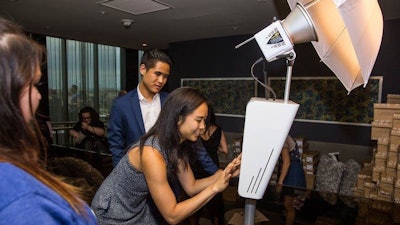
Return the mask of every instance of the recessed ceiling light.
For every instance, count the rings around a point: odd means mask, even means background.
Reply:
[[[135,15],[140,15],[145,13],[156,12],[162,10],[170,9],[174,8],[172,6],[158,0],[150,0],[152,1],[146,0],[102,0],[96,3],[101,5],[115,9]]]
[[[142,43],[142,47],[147,47],[147,43]]]

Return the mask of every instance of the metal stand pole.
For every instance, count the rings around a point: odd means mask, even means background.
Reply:
[[[287,65],[286,82],[285,87],[284,98],[284,102],[287,103],[289,99],[290,87],[291,82],[292,70],[296,56],[294,50],[293,50],[288,53],[290,54],[285,55],[287,59],[286,63]],[[254,225],[255,221],[256,204],[256,200],[254,199],[246,198],[245,201],[244,223],[244,225]],[[266,81],[266,74],[264,74],[265,78],[264,78]]]
[[[245,198],[245,206],[244,221],[244,225],[254,225],[255,214],[256,206],[256,201],[255,199],[251,199],[247,198],[246,200]]]
[[[286,80],[284,96],[284,102],[287,103],[289,99],[290,87],[291,84],[292,70],[296,56],[295,52],[293,50],[292,53],[288,56],[286,61],[287,67]]]

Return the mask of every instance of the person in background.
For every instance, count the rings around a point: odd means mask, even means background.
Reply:
[[[216,123],[216,118],[213,106],[209,104],[208,116],[206,119],[206,128],[202,134],[201,135],[201,141],[203,145],[212,159],[215,164],[219,165],[218,151],[219,152],[226,155],[227,155],[229,150],[228,147],[225,135],[221,127],[221,126]]]
[[[40,155],[41,148],[47,144],[41,133],[40,129],[35,118],[35,113],[40,102],[41,96],[36,86],[39,82],[42,76],[40,68],[46,52],[44,48],[34,41],[27,37],[21,27],[14,23],[0,17],[0,106],[0,210],[0,225],[16,224],[20,225],[29,224],[74,224],[83,225],[96,224],[95,218],[90,208],[76,194],[77,190],[49,173],[45,168],[46,163],[39,159],[46,158]]]
[[[168,96],[157,120],[153,127],[137,142],[130,146],[128,152],[120,161],[98,190],[92,202],[92,207],[100,224],[134,224],[138,225],[157,224],[177,224],[198,210],[217,194],[223,191],[228,186],[230,178],[238,175],[241,160],[241,156],[233,160],[223,171],[219,170],[211,176],[199,180],[195,179],[190,166],[188,157],[191,150],[190,142],[196,142],[205,126],[208,110],[206,99],[197,89],[183,87],[175,90]],[[172,184],[177,181],[180,183],[187,194],[192,197],[177,203]]]
[[[204,131],[201,135],[201,142],[216,165],[219,165],[218,151],[219,152],[226,155],[228,154],[228,147],[224,133],[222,129],[216,122],[216,118],[213,107],[210,103],[208,106],[208,116],[205,121],[206,127]],[[215,197],[208,202],[205,207],[208,211],[209,218],[212,222],[213,225],[224,225],[224,202],[223,198],[222,193],[218,193]],[[209,174],[205,172],[197,162],[193,162],[191,163],[193,170],[196,179],[200,179],[209,176]],[[188,219],[191,225],[198,225],[202,210],[200,210]]]
[[[100,120],[99,115],[93,107],[86,106],[79,111],[79,120],[69,132],[72,137],[73,137],[75,145],[74,147],[101,152],[107,152],[107,141],[105,137],[105,128],[104,123]]]
[[[280,162],[281,166],[277,186],[277,192],[282,193],[283,197],[284,205],[286,212],[286,225],[293,225],[295,220],[296,214],[296,210],[294,206],[295,197],[297,196],[295,192],[295,188],[306,189],[306,183],[305,176],[301,160],[300,155],[299,149],[296,142],[292,137],[288,135],[282,149]]]

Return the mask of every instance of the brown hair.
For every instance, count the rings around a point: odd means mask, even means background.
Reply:
[[[10,21],[0,17],[0,106],[0,161],[4,162],[8,162],[22,169],[40,181],[60,195],[67,201],[76,212],[82,215],[86,215],[85,213],[83,201],[78,198],[74,191],[73,187],[63,182],[59,179],[48,172],[45,168],[45,164],[40,158],[45,158],[45,155],[41,157],[41,149],[45,153],[48,147],[46,142],[41,133],[35,118],[31,102],[30,109],[33,120],[27,123],[25,120],[19,103],[23,88],[29,85],[29,94],[34,84],[33,78],[37,70],[44,61],[45,55],[45,51],[44,47],[27,37],[20,26]]]

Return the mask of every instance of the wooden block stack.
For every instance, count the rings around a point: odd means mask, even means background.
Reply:
[[[393,115],[393,119],[392,124],[393,129],[400,129],[400,114],[396,113]]]
[[[395,156],[393,156],[392,163],[390,164],[395,164],[396,174],[400,174],[400,166],[398,154],[399,154],[400,147],[400,114],[396,113],[393,117],[393,123],[392,121],[393,127],[391,131],[389,151],[393,153],[393,155],[394,155],[398,155],[396,159]],[[396,176],[394,188],[394,200],[396,203],[400,203],[400,176]]]
[[[372,122],[371,135],[371,140],[377,140],[377,145],[374,151],[373,156],[371,180],[376,184],[376,190],[369,192],[369,196],[365,194],[363,197],[378,199],[391,202],[395,199],[395,185],[397,181],[398,161],[398,147],[400,144],[400,104],[394,104],[394,99],[389,101],[393,103],[384,103],[374,104],[374,121]]]
[[[379,103],[375,103],[374,106],[374,113],[373,120],[376,121],[381,121],[385,122],[385,121],[390,123],[394,120],[393,119],[394,114],[399,113],[400,113],[400,104]]]
[[[358,197],[362,197],[367,196],[376,189],[376,184],[371,181],[373,181],[372,176],[372,168],[371,164],[365,163],[362,168],[362,170],[358,173],[357,177],[357,181],[356,188],[354,195]]]
[[[400,208],[390,202],[378,200],[368,199],[363,198],[359,199],[358,206],[357,205],[358,210],[358,214],[356,220],[356,225],[393,225],[398,224],[400,217],[399,212],[400,214]]]
[[[311,190],[314,189],[314,185],[315,177],[316,170],[319,162],[320,156],[320,152],[318,151],[305,150],[303,153],[302,160],[303,168],[305,173],[306,181],[306,188]]]
[[[307,141],[307,138],[303,136],[298,136],[300,137],[295,137],[295,140],[298,146],[300,154],[302,155],[304,152],[304,151],[308,150],[309,144]]]
[[[383,120],[377,120],[370,123],[372,124],[371,133],[371,139],[373,140],[377,140],[380,138],[387,138],[390,136],[390,132],[392,128],[392,123],[391,121]]]
[[[388,103],[384,103],[374,104],[374,120],[371,124],[371,139],[377,141],[377,144],[373,151],[373,158],[371,163],[365,163],[361,171],[358,175],[357,184],[353,195],[360,197],[358,212],[357,224],[363,224],[363,222],[368,222],[368,224],[392,224],[393,221],[400,222],[400,216],[393,212],[400,212],[398,205],[392,202],[400,203],[400,168],[399,157],[400,135],[400,95],[387,95]],[[368,204],[364,204],[363,200],[368,200]]]
[[[388,94],[387,97],[387,103],[394,104],[400,104],[400,95],[398,94]]]

